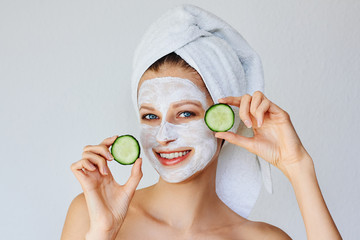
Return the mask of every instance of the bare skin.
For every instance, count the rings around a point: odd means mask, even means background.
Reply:
[[[301,144],[286,112],[265,98],[261,92],[256,92],[253,96],[229,97],[218,101],[239,107],[240,118],[244,121],[249,120],[252,125],[255,135],[252,140],[232,133],[215,133],[218,140],[218,146],[216,154],[206,168],[180,183],[168,183],[160,177],[157,183],[147,188],[135,190],[142,176],[141,167],[142,159],[138,159],[133,167],[131,176],[126,184],[122,186],[115,183],[108,168],[108,175],[104,175],[100,169],[107,166],[106,148],[110,146],[115,138],[105,139],[100,145],[88,146],[84,150],[83,159],[72,165],[72,170],[82,185],[84,192],[78,195],[71,204],[66,218],[61,239],[134,239],[291,239],[284,231],[267,223],[250,221],[238,215],[225,205],[218,197],[215,191],[216,168],[222,139],[243,147],[256,154],[280,169],[293,185],[294,189],[306,227],[308,239],[342,239],[329,213],[318,186],[312,160]],[[200,76],[196,73],[187,71],[175,66],[165,65],[157,72],[147,71],[142,77],[138,87],[145,81],[155,77],[170,76],[186,78],[194,82],[198,87],[206,92],[208,103],[213,103]],[[97,184],[91,184],[79,171],[82,167],[86,168],[89,174],[97,174]],[[94,165],[95,169],[86,167],[89,161]],[[114,211],[113,206],[118,205],[120,210]],[[101,182],[101,177],[108,179],[106,183]],[[256,126],[258,119],[262,122],[261,126]],[[142,119],[142,124],[149,124],[146,120]],[[173,114],[178,111],[174,110],[168,113]],[[168,142],[161,142],[165,147]],[[189,121],[183,118],[178,121]],[[151,124],[158,124],[154,120]],[[114,203],[111,199],[118,199]],[[201,113],[197,117],[203,117]]]

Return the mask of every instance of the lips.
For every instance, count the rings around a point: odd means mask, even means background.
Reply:
[[[166,166],[169,166],[177,164],[181,162],[190,156],[192,152],[192,149],[188,149],[186,150],[168,151],[154,151],[154,153],[159,161],[160,161],[160,163]]]

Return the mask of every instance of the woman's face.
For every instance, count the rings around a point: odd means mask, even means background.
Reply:
[[[216,139],[213,132],[207,127],[203,119],[206,109],[214,103],[207,92],[204,84],[198,74],[178,67],[166,65],[157,72],[148,71],[142,77],[139,83],[138,92],[138,106],[140,115],[141,131],[140,140],[146,155],[152,165],[164,180],[170,182],[174,183],[183,181],[206,167],[212,159],[218,156],[219,151],[220,139]]]

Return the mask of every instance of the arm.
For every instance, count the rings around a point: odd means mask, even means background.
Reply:
[[[252,127],[254,133],[254,137],[246,137],[230,132],[217,132],[215,136],[226,140],[234,144],[238,145],[259,156],[283,172],[290,181],[294,189],[301,213],[305,224],[307,235],[309,239],[342,239],[327,208],[319,187],[316,177],[313,161],[303,146],[290,119],[290,115],[278,106],[265,97],[261,91],[257,91],[251,97],[248,93],[240,97],[227,97],[219,100],[219,102],[228,104],[239,107],[239,114],[241,119],[248,128]]]
[[[291,183],[293,187],[300,210],[305,226],[308,239],[342,239],[342,238],[331,216],[324,200],[317,180],[313,161],[307,153],[301,160],[287,167],[287,174],[285,174]]]
[[[136,189],[142,177],[142,159],[138,158],[133,166],[131,170],[131,174],[127,182],[123,185],[118,184],[115,180],[106,162],[113,159],[108,148],[114,143],[116,135],[102,141],[99,145],[86,145],[83,150],[82,159],[72,164],[70,168],[80,183],[84,193],[79,195],[72,201],[67,214],[61,238],[61,240],[84,239],[108,240],[115,239],[121,227],[126,215],[127,211]]]
[[[98,231],[99,232],[93,231],[89,231],[90,227],[90,220],[85,197],[83,192],[73,199],[69,207],[68,211],[63,228],[62,234],[61,236],[61,240],[78,240],[83,239],[87,240],[96,239],[103,239],[105,240],[110,239],[114,239],[116,235],[110,233]]]

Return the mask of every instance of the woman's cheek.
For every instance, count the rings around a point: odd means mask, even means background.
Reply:
[[[156,133],[158,132],[159,126],[151,126],[147,124],[141,124],[140,135],[140,140],[141,144],[145,150],[148,150],[150,147],[150,151],[156,144]]]

